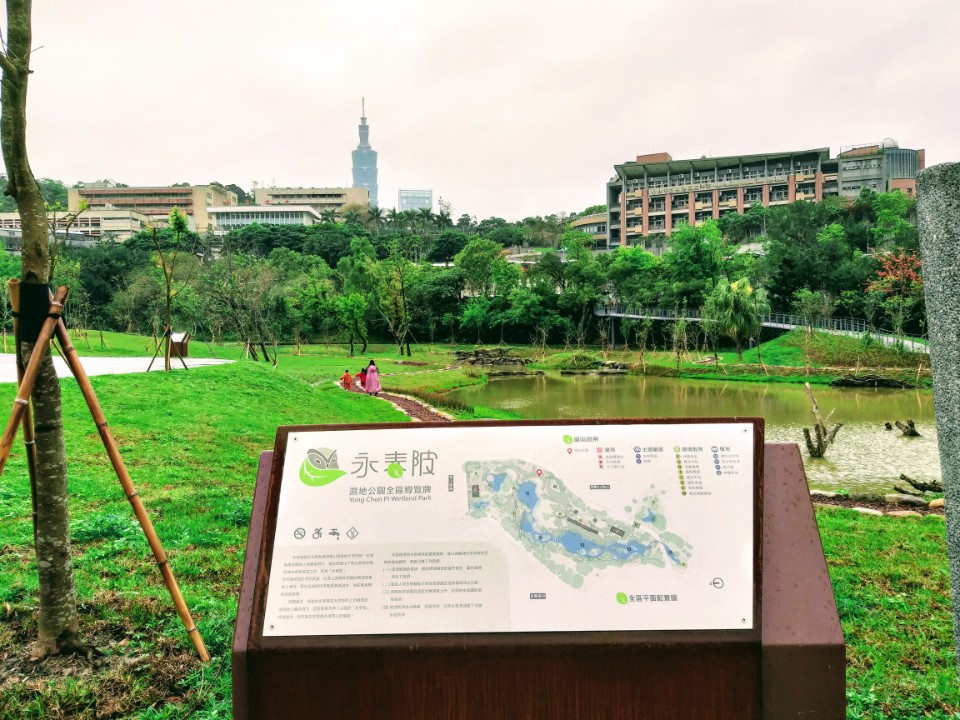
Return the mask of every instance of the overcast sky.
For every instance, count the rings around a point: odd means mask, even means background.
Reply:
[[[960,2],[956,0],[806,0],[792,4],[767,0],[368,0],[359,3],[324,0],[162,0],[35,0],[33,74],[30,87],[28,140],[34,173],[68,182],[108,178],[134,185],[219,181],[250,189],[253,183],[300,186],[334,186],[351,183],[351,150],[357,146],[361,96],[365,96],[372,146],[379,152],[380,206],[393,207],[398,188],[431,188],[461,213],[519,219],[529,215],[578,210],[601,201],[614,164],[648,152],[668,151],[675,159],[825,147],[832,148],[893,138],[903,147],[927,149],[927,164],[960,160]]]

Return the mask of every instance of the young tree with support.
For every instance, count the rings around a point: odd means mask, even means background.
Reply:
[[[45,201],[29,163],[26,142],[26,104],[32,45],[31,0],[7,0],[7,42],[0,52],[2,83],[0,90],[0,142],[8,179],[6,194],[14,198],[21,219],[22,243],[20,342],[17,351],[25,365],[36,350],[43,353],[32,395],[36,429],[35,446],[37,460],[32,490],[36,505],[35,532],[39,582],[39,607],[38,636],[32,652],[32,657],[39,658],[78,645],[79,623],[69,535],[67,500],[67,474],[60,387],[47,343],[36,348],[38,330],[49,311],[50,251]]]
[[[143,529],[178,612],[202,661],[210,657],[183,599],[153,527],[127,473],[117,445],[111,435],[90,384],[69,339],[61,314],[69,291],[62,287],[51,297],[51,259],[46,204],[29,163],[26,145],[26,105],[31,49],[31,0],[7,0],[7,41],[0,49],[0,144],[8,178],[6,193],[14,198],[21,218],[22,234],[21,282],[11,278],[10,291],[15,321],[19,391],[0,443],[0,470],[1,474],[21,422],[30,483],[38,574],[39,604],[37,638],[30,653],[33,660],[64,651],[86,648],[79,638],[79,620],[69,532],[66,456],[60,386],[50,353],[50,340],[55,334],[70,368],[77,379],[113,467]]]

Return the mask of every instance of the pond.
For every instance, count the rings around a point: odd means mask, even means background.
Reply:
[[[802,427],[813,425],[813,418],[803,385],[627,376],[565,376],[550,374],[542,376],[529,376],[495,379],[483,385],[453,391],[449,397],[466,403],[507,410],[525,418],[673,417],[759,416],[765,418],[767,442],[798,442],[802,447],[810,488],[864,492],[893,492],[894,481],[903,473],[923,481],[940,480],[940,471],[932,391],[849,388],[813,387],[821,412],[844,424],[825,459],[809,459],[803,446]],[[884,422],[913,419],[922,437],[907,438],[897,430],[885,431]]]

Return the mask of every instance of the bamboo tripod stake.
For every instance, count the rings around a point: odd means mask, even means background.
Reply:
[[[35,344],[30,360],[26,366],[7,426],[0,441],[0,473],[2,473],[6,463],[21,420],[29,407],[30,397],[45,349],[51,338],[68,293],[68,288],[59,288],[51,303],[51,309],[57,313],[47,317],[43,324]]]
[[[172,598],[177,611],[202,662],[208,662],[210,658],[208,651],[187,607],[169,564],[165,553],[144,506],[124,464],[117,445],[109,430],[108,425],[91,384],[72,344],[63,321],[57,316],[48,318],[44,325],[43,330],[55,319],[53,326],[62,349],[64,358],[75,377],[96,425],[102,441],[125,494],[131,504],[160,569],[165,584]],[[29,380],[30,386],[25,392],[28,397],[37,371],[29,377],[29,364],[18,398]],[[9,454],[10,445],[0,445],[0,473]],[[42,332],[37,344],[49,341],[50,335]],[[61,288],[56,297],[62,292],[65,300],[67,289]],[[13,414],[17,413],[16,402]],[[17,432],[15,423],[13,433]],[[36,352],[33,357],[40,357]]]
[[[36,469],[38,463],[31,406],[28,404],[25,409],[23,417],[23,437],[27,462],[29,479],[31,488],[32,514],[34,533],[34,542],[36,543],[37,524]],[[19,324],[20,296],[19,280],[11,279],[8,284],[10,301],[13,317],[15,352],[18,386],[23,383],[24,368],[20,346],[20,328]]]

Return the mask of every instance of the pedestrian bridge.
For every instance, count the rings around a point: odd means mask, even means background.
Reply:
[[[807,318],[799,315],[780,313],[770,313],[762,315],[761,326],[787,330],[808,327],[828,333],[853,337],[860,337],[869,331],[872,336],[886,346],[894,346],[898,338],[893,333],[869,328],[865,320],[854,318],[837,318],[819,317]],[[647,319],[671,321],[683,319],[689,322],[702,322],[702,316],[700,310],[660,308],[634,307],[614,304],[596,307],[595,315],[603,317],[635,319]],[[903,336],[902,340],[905,349],[916,352],[928,353],[928,347],[921,337]]]

